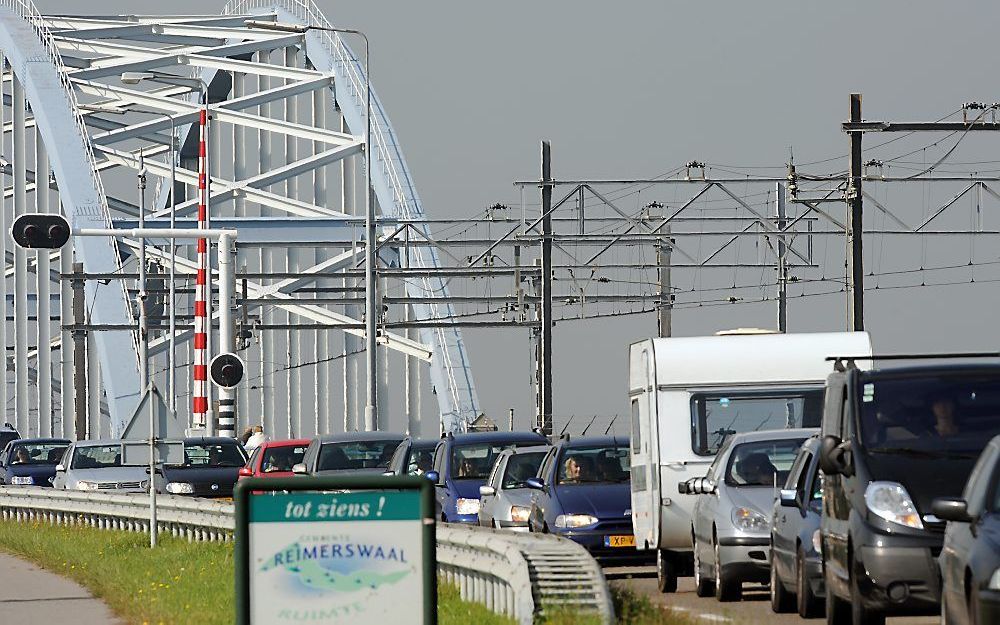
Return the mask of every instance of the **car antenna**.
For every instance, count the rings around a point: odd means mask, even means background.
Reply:
[[[591,425],[593,424],[597,417],[596,413],[594,416],[585,428],[581,434],[581,436],[585,436]]]
[[[618,415],[614,415],[611,421],[606,429],[604,434],[607,435],[610,431]]]
[[[572,416],[564,426],[560,432],[559,437],[561,438],[565,433],[572,420]]]

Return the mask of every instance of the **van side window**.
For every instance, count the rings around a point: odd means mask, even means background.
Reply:
[[[633,454],[638,454],[641,450],[640,428],[639,415],[639,404],[637,398],[633,398],[631,402],[631,423],[632,429],[631,433],[632,445],[632,450]]]
[[[803,462],[800,475],[798,477],[795,487],[797,494],[797,500],[801,503],[809,502],[811,494],[809,491],[809,473],[808,468],[812,461],[812,454],[808,452],[802,455]]]

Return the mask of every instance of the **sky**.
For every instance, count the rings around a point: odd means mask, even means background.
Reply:
[[[783,165],[792,146],[797,163],[845,156],[816,170],[846,168],[847,138],[838,127],[848,114],[848,93],[862,92],[866,119],[935,120],[970,100],[997,101],[1000,95],[990,79],[1000,4],[989,2],[882,1],[800,2],[699,2],[559,0],[481,3],[455,0],[317,2],[334,24],[365,30],[371,41],[373,81],[400,139],[428,216],[471,216],[494,202],[517,203],[513,180],[537,177],[539,141],[551,140],[556,178],[652,177],[693,159],[740,166]],[[875,291],[867,296],[867,326],[879,351],[995,349],[997,284]],[[559,324],[555,331],[555,407],[560,416],[625,413],[625,375],[627,344],[656,333],[655,318],[647,315],[600,322]],[[529,345],[524,331],[465,331],[484,411],[501,420],[512,407],[522,427],[533,410]],[[673,324],[676,335],[699,335],[737,326],[774,327],[774,305],[766,304],[677,310]],[[918,242],[869,241],[886,267],[906,268],[970,256],[968,241],[940,240]],[[793,300],[789,312],[791,331],[839,330],[845,327],[842,295]],[[163,5],[149,2],[39,0],[41,12],[133,13],[158,11]],[[923,189],[888,196],[912,222],[955,190]],[[173,13],[221,12],[222,4],[177,0],[170,2]],[[979,159],[996,152],[996,139],[975,137],[962,146]],[[996,200],[983,200],[984,227],[995,227]],[[979,245],[977,260],[995,260],[996,238]],[[968,225],[968,215],[955,217],[957,225]]]

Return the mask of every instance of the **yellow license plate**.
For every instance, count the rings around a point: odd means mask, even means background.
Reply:
[[[605,537],[605,546],[614,548],[633,547],[635,546],[635,539],[633,535],[612,535]]]

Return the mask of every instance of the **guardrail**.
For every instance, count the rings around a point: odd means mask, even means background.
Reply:
[[[550,535],[527,534],[450,524],[439,524],[436,531],[438,570],[441,579],[458,586],[463,599],[481,603],[494,612],[512,617],[521,625],[531,625],[536,614],[544,614],[547,607],[565,607],[598,614],[606,624],[613,621],[614,613],[606,581],[599,566],[586,550],[569,540]],[[50,488],[0,486],[0,519],[45,522],[62,525],[79,525],[127,531],[147,531],[149,524],[149,498],[143,494],[117,494],[55,490]],[[234,507],[232,503],[197,498],[162,495],[157,498],[157,524],[160,531],[193,541],[232,541],[234,526]]]

